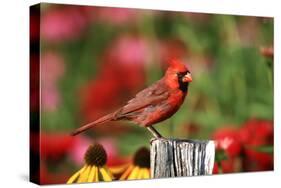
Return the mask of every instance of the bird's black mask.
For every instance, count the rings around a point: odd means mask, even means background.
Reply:
[[[188,91],[189,82],[183,82],[182,80],[184,76],[189,72],[187,71],[188,72],[183,72],[177,73],[178,78],[179,88],[181,91],[186,92]]]

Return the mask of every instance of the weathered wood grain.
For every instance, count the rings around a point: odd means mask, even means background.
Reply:
[[[151,155],[150,159],[151,163],[151,174],[152,178],[173,177],[188,176],[207,175],[212,174],[213,167],[214,163],[215,153],[215,146],[214,141],[187,140],[171,139],[154,139],[151,143]]]

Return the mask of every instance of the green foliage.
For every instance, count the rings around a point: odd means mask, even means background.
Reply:
[[[216,152],[215,157],[215,161],[218,162],[220,162],[227,159],[228,158],[224,150],[219,150],[217,151]]]
[[[260,146],[252,148],[253,149],[258,152],[265,153],[273,154],[274,149],[273,145],[267,145],[265,146]]]

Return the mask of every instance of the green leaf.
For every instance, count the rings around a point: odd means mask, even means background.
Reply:
[[[215,161],[218,162],[222,161],[227,159],[227,156],[224,150],[218,150],[217,152],[216,150],[215,157]]]
[[[273,145],[264,145],[266,146],[253,147],[254,150],[259,152],[272,154],[274,150],[274,149]]]

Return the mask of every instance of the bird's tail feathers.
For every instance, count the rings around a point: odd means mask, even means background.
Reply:
[[[110,121],[114,119],[114,113],[110,114],[109,114],[102,117],[98,119],[97,120],[87,124],[77,129],[70,134],[73,136],[74,136],[83,132],[99,124],[100,124]]]

